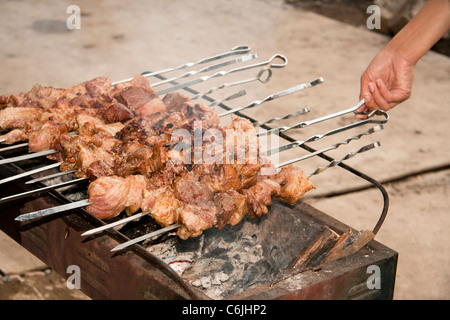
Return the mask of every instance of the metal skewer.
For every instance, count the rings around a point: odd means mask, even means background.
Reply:
[[[111,250],[112,252],[122,250],[133,244],[140,242],[147,239],[170,231],[178,228],[183,225],[179,224],[174,224],[169,226],[155,231],[136,238],[123,243],[115,247]]]
[[[62,162],[58,162],[53,164],[42,167],[32,170],[19,174],[0,180],[0,184],[2,184],[19,179],[25,177],[29,176],[33,174],[48,170],[58,167],[62,164]]]
[[[233,86],[240,85],[251,82],[256,81],[258,81],[264,84],[268,82],[271,79],[272,73],[271,69],[267,68],[264,68],[259,71],[257,76],[253,78],[248,79],[234,82],[230,83],[224,83],[218,86],[210,88],[206,92],[197,94],[189,99],[192,101],[201,98],[214,92],[218,90],[224,89]]]
[[[186,88],[204,82],[213,78],[219,77],[238,72],[270,64],[269,68],[281,68],[287,65],[287,58],[280,54],[276,54],[266,61],[245,66],[233,69],[226,71],[220,71],[208,76],[201,77],[191,81],[179,84],[173,86],[156,92],[158,96],[177,90]],[[281,59],[283,63],[271,63],[276,59]]]
[[[131,221],[137,220],[146,215],[150,213],[148,212],[140,212],[142,213],[135,214],[131,216],[105,225],[100,227],[94,228],[83,233],[81,236],[87,236],[99,233],[105,230],[107,230],[115,227],[121,225],[125,224]]]
[[[189,62],[173,68],[169,68],[158,71],[152,72],[146,72],[142,73],[142,76],[147,77],[155,76],[161,74],[188,68],[201,64],[209,63],[214,61],[234,55],[243,54],[250,52],[250,47],[246,46],[235,46],[230,51],[217,55],[202,59],[195,62]],[[113,85],[124,82],[131,81],[133,78],[126,79],[114,82]]]
[[[22,144],[17,144],[12,146],[1,148],[0,149],[0,153],[5,151],[17,149],[25,147],[29,146],[28,145],[28,143],[20,143]]]
[[[382,125],[378,125],[376,126],[356,135],[350,138],[341,141],[328,147],[322,149],[308,154],[304,156],[298,158],[292,159],[277,165],[276,168],[278,168],[297,162],[304,160],[322,153],[339,148],[340,146],[349,144],[351,141],[358,140],[362,137],[384,129]]]
[[[245,106],[229,110],[219,114],[219,117],[221,117],[247,109],[255,107],[260,105],[265,102],[274,100],[287,95],[290,94],[297,92],[324,82],[324,78],[320,78],[310,82],[301,84],[290,88],[279,92],[268,96],[262,100],[258,100],[251,103]]]
[[[24,183],[26,184],[30,184],[46,180],[62,176],[69,174],[71,174],[76,172],[76,170],[70,170],[68,171],[58,172],[54,174],[49,175],[33,179],[26,182]]]
[[[215,100],[211,102],[208,106],[210,107],[214,107],[214,106],[222,104],[223,102],[230,101],[230,100],[238,98],[243,96],[246,95],[246,91],[244,90],[240,90],[240,91],[225,98],[221,100]]]
[[[353,157],[360,153],[368,151],[372,149],[377,148],[381,146],[380,142],[377,141],[377,142],[367,145],[354,152],[348,153],[347,155],[340,159],[331,161],[327,166],[322,166],[318,168],[313,172],[308,175],[308,179],[309,178],[314,175],[316,175],[323,172],[329,168],[334,167],[340,164],[340,163]]]
[[[306,114],[310,112],[310,108],[306,107],[301,110],[293,113],[288,114],[282,117],[275,117],[265,121],[261,121],[255,122],[252,124],[256,127],[262,126],[264,125],[281,121],[293,118]]]
[[[363,98],[357,105],[356,105],[350,108],[334,113],[317,118],[312,120],[306,121],[296,124],[292,126],[288,126],[280,127],[265,131],[260,132],[257,134],[258,136],[270,134],[275,132],[281,132],[289,130],[296,128],[304,128],[317,123],[321,122],[341,116],[355,111],[365,103]],[[373,115],[375,114],[374,112]]]
[[[75,202],[74,202],[63,205],[58,206],[41,210],[33,212],[20,215],[14,219],[17,221],[24,221],[33,219],[50,215],[57,213],[74,209],[84,207],[91,204],[88,200],[83,200]]]
[[[76,179],[49,186],[44,187],[34,190],[27,191],[22,193],[0,198],[0,204],[3,203],[16,200],[34,195],[35,195],[39,194],[48,190],[55,189],[76,184],[89,179],[87,178],[78,178],[80,179]]]
[[[214,65],[205,67],[199,70],[191,71],[184,73],[184,74],[167,79],[152,84],[152,87],[156,87],[164,84],[179,80],[179,79],[186,78],[202,73],[208,72],[214,70],[236,63],[249,61],[258,57],[258,54],[254,53],[256,54],[250,54],[237,58],[224,62]]]
[[[280,152],[291,149],[295,147],[298,147],[308,142],[313,142],[321,139],[328,136],[335,134],[370,123],[383,124],[387,122],[389,117],[385,111],[377,110],[373,112],[368,117],[372,117],[376,112],[385,116],[385,120],[380,120],[368,119],[356,122],[336,129],[331,130],[323,134],[317,134],[305,140],[300,140],[294,141],[290,143],[270,150],[265,153],[268,157],[272,154]]]
[[[4,159],[0,160],[0,165],[16,162],[20,161],[25,160],[31,159],[43,156],[51,155],[52,154],[57,153],[57,151],[53,149],[48,149],[50,150],[45,150],[40,152],[32,153],[20,156]]]
[[[136,238],[123,243],[115,247],[111,250],[112,252],[122,250],[132,245],[152,237],[168,232],[181,226],[181,224],[175,224],[156,231]],[[360,153],[367,151],[380,146],[380,142],[375,142],[375,143],[365,146],[354,152],[348,154],[340,160],[331,161],[329,165],[322,167],[320,167],[308,176],[309,177],[320,173],[331,167],[336,166],[340,163],[355,156]],[[369,130],[359,135],[352,138],[346,140],[346,142],[342,142],[338,144],[333,145],[332,148],[336,148],[340,145],[349,143],[351,140],[358,139],[364,135],[380,130],[383,127],[380,125]],[[316,153],[317,154],[322,153],[329,150],[323,150]],[[300,161],[300,158],[293,161]],[[285,166],[283,164],[277,167]]]

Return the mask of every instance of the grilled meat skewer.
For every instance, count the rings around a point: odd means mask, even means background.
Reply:
[[[198,178],[188,173],[177,178],[173,185],[154,186],[145,176],[137,175],[124,178],[115,176],[100,177],[89,185],[89,200],[90,204],[86,209],[92,214],[101,219],[105,219],[115,217],[125,209],[129,215],[140,209],[144,212],[148,212],[163,227],[178,223],[183,224],[177,231],[178,236],[183,239],[199,236],[204,230],[213,227],[221,229],[227,224],[236,225],[247,215],[258,218],[267,213],[272,197],[291,204],[301,199],[305,193],[314,187],[301,169],[293,166],[283,167],[276,175],[261,178],[250,187],[238,189],[230,188],[216,193],[213,186],[199,182]]]

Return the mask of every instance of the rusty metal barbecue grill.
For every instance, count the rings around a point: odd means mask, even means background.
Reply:
[[[336,166],[376,187],[380,191],[383,203],[379,219],[371,232],[356,231],[302,201],[292,207],[274,200],[268,214],[259,219],[245,218],[240,224],[233,227],[228,225],[221,231],[214,228],[206,230],[200,237],[181,240],[167,229],[156,238],[151,235],[161,229],[147,214],[136,214],[125,221],[123,215],[106,222],[94,217],[82,207],[73,204],[87,199],[87,179],[76,179],[69,174],[58,174],[58,165],[42,156],[26,158],[18,161],[10,160],[24,155],[25,144],[17,144],[17,148],[2,148],[0,156],[5,157],[0,167],[0,183],[4,185],[0,192],[1,219],[0,226],[2,230],[60,274],[67,277],[67,266],[78,265],[81,271],[81,290],[94,299],[325,299],[393,298],[397,253],[374,240],[373,236],[378,232],[388,212],[389,200],[385,188],[374,179],[345,164],[344,161],[358,154],[379,146],[378,142],[353,150],[341,158],[335,159],[325,153],[380,130],[389,117],[383,112],[372,113],[367,120],[358,121],[300,141],[286,134],[289,129],[305,127],[355,111],[363,102],[339,112],[289,126],[271,127],[272,123],[308,114],[309,108],[268,120],[254,119],[242,112],[267,102],[321,83],[321,78],[290,88],[256,101],[233,108],[225,103],[245,95],[242,85],[252,82],[268,83],[272,76],[271,68],[283,68],[288,60],[279,54],[264,62],[249,64],[226,71],[222,68],[235,63],[244,63],[256,58],[258,54],[249,54],[249,47],[239,46],[226,53],[158,72],[144,72],[143,76],[154,77],[158,94],[181,90],[215,108],[223,118],[232,113],[249,120],[261,129],[259,137],[276,135],[288,143],[266,150],[268,155],[299,147],[308,153],[304,156],[289,160],[289,163],[315,157],[321,158],[327,164],[311,172],[312,176]],[[309,143],[351,129],[373,123],[378,125],[320,150],[312,148]],[[196,85],[210,80],[260,67],[256,76],[216,85],[207,89],[194,89]],[[367,267],[377,265],[381,271],[381,289],[372,290],[365,285],[368,277]],[[219,99],[212,98],[211,94],[235,86],[241,87],[240,91]],[[176,76],[163,75],[203,64],[208,66]],[[65,205],[73,206],[71,210],[57,210],[41,214],[49,208]],[[206,65],[234,55],[244,56],[213,65]],[[210,72],[214,73],[181,83],[182,79]],[[22,183],[22,178],[39,178],[31,184]],[[333,251],[342,241],[343,250]],[[30,213],[39,215],[39,219],[31,219]],[[19,215],[27,218],[21,222],[16,220]],[[274,63],[279,58],[283,63]]]

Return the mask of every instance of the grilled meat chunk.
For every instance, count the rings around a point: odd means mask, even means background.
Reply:
[[[270,179],[265,179],[259,181],[251,187],[247,189],[243,189],[242,192],[246,198],[247,202],[251,208],[251,214],[259,218],[260,217],[268,212],[267,206],[271,205],[271,200],[273,195],[279,195],[281,191],[281,187],[280,184]]]
[[[52,144],[57,137],[62,134],[68,133],[66,124],[60,123],[54,123],[49,121],[44,124],[39,130],[33,131],[28,134],[28,144],[30,152],[38,152],[51,149]]]
[[[241,222],[245,215],[249,213],[249,208],[247,205],[245,196],[232,189],[223,192],[215,193],[214,202],[216,206],[217,210],[217,229],[222,230],[227,223],[233,226]]]
[[[44,112],[43,109],[30,107],[23,107],[19,108],[13,107],[8,107],[0,110],[0,130],[7,130],[25,128],[33,122],[39,121]]]
[[[173,92],[166,94],[163,99],[164,104],[166,105],[167,111],[171,112],[176,111],[186,102],[189,101],[189,98],[176,92]]]
[[[180,238],[185,240],[190,237],[196,237],[200,235],[203,231],[212,227],[216,224],[216,219],[217,209],[213,201],[208,201],[197,205],[189,204],[185,204],[179,211],[178,222],[183,225],[177,229],[177,234]]]
[[[182,201],[187,203],[198,204],[206,202],[212,200],[214,195],[212,190],[205,184],[200,182],[194,175],[189,172],[185,172],[184,174],[176,178],[173,183],[173,187],[176,197]]]
[[[304,172],[299,168],[292,165],[288,165],[290,166],[283,167],[279,173],[275,175],[273,179],[278,182],[281,186],[281,192],[277,196],[280,200],[289,204],[293,205],[303,197],[310,190],[315,188],[314,186]]]
[[[111,177],[100,177],[91,183],[88,189],[90,205],[85,209],[95,216],[100,219],[110,219],[120,214],[126,208],[128,193],[130,189],[130,181],[124,178],[113,176]]]
[[[131,215],[136,212],[141,208],[143,197],[144,190],[149,190],[151,187],[150,183],[147,177],[142,175],[132,175],[126,178],[130,183],[130,188],[125,205],[126,209],[126,214],[130,216]]]
[[[154,190],[144,190],[143,196],[142,207],[143,212],[150,211],[150,215],[155,219],[157,223],[163,226],[168,226],[177,222],[178,218],[179,211],[181,207],[181,202],[175,197],[173,189],[169,186],[164,186]]]

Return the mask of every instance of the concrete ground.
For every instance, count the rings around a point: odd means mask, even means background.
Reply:
[[[358,102],[360,76],[375,54],[385,46],[389,37],[369,31],[365,25],[355,26],[288,5],[282,0],[172,1],[76,1],[81,10],[81,29],[67,30],[66,21],[70,15],[65,11],[75,1],[3,1],[0,6],[3,15],[0,24],[1,57],[0,93],[16,93],[27,91],[35,84],[65,87],[102,75],[109,75],[114,82],[148,70],[158,70],[226,51],[237,45],[248,45],[264,60],[279,52],[290,59],[286,68],[274,70],[273,79],[264,86],[253,86],[246,96],[229,104],[235,108],[300,83],[323,77],[326,83],[245,112],[261,121],[291,112],[306,105],[312,110],[304,119],[310,119],[351,107]],[[381,131],[328,154],[338,158],[372,141],[380,141],[381,147],[348,160],[349,165],[380,181],[384,181],[390,196],[389,215],[375,239],[400,253],[394,299],[450,299],[450,244],[448,232],[450,225],[450,169],[449,114],[445,109],[450,100],[450,58],[431,51],[417,65],[412,98],[390,112],[390,120]],[[64,280],[0,232],[0,299],[88,299],[81,292],[67,289]],[[372,229],[384,204],[377,189],[366,189],[331,197],[325,196],[367,185],[360,179],[339,168],[332,168],[311,179],[318,189],[308,194],[304,201],[357,229]],[[354,121],[350,114],[341,118],[290,133],[295,138],[302,139]],[[315,158],[301,163],[306,172],[327,164]],[[334,143],[350,136],[355,132],[313,143],[317,148]],[[280,155],[280,161],[301,155],[299,150]]]

